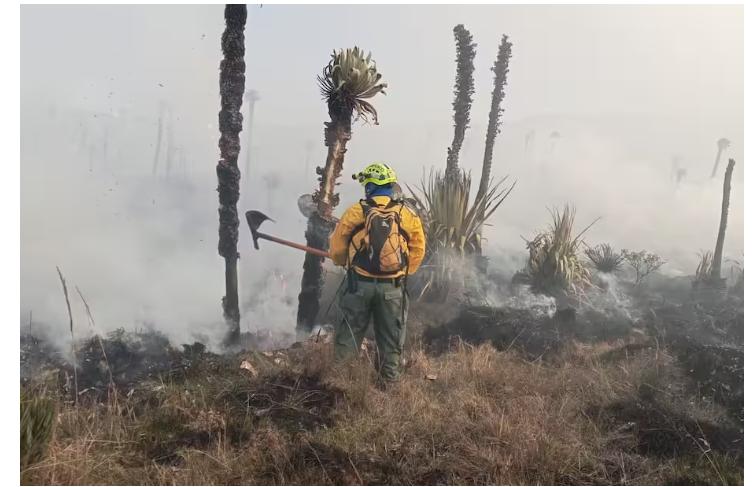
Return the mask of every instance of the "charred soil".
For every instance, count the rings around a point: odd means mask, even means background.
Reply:
[[[404,380],[386,389],[376,387],[372,343],[350,362],[334,364],[329,335],[286,349],[269,351],[266,337],[245,337],[248,350],[217,355],[198,343],[174,348],[162,335],[117,333],[79,343],[75,350],[78,362],[75,382],[68,351],[60,352],[39,337],[22,337],[22,383],[59,401],[58,419],[46,459],[23,472],[26,483],[67,485],[166,484],[467,485],[530,484],[594,485],[627,484],[700,485],[743,483],[743,301],[728,301],[713,307],[665,302],[640,309],[637,318],[617,319],[610,313],[564,309],[551,316],[531,310],[467,306],[443,323],[416,305],[409,344],[403,357]]]

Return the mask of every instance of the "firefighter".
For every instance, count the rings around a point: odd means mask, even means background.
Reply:
[[[376,364],[381,382],[387,384],[399,381],[399,364],[405,340],[408,306],[406,282],[409,275],[414,274],[425,256],[425,238],[421,221],[413,209],[406,205],[399,195],[392,195],[397,179],[394,171],[384,163],[373,163],[352,178],[362,183],[366,197],[348,208],[339,221],[330,239],[330,251],[334,264],[347,268],[347,285],[337,297],[344,317],[335,326],[334,346],[336,359],[341,359],[358,352],[372,317],[378,353]]]

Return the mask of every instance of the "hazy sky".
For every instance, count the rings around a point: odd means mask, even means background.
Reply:
[[[463,22],[477,42],[475,103],[461,164],[477,173],[480,167],[493,78],[491,69],[502,34],[508,34],[514,46],[504,107],[504,125],[496,147],[494,174],[519,181],[516,189],[492,221],[488,244],[501,252],[525,250],[519,237],[547,225],[546,206],[575,203],[583,220],[604,217],[592,230],[593,240],[660,250],[679,268],[692,270],[696,251],[714,246],[720,210],[720,181],[708,181],[718,137],[728,137],[733,143],[726,155],[738,159],[726,252],[740,257],[743,240],[743,6],[302,6],[250,5],[246,36],[247,84],[260,92],[255,118],[254,146],[259,167],[248,179],[253,190],[243,201],[263,209],[273,205],[281,236],[302,238],[304,224],[293,203],[300,193],[314,188],[313,166],[324,163],[323,122],[327,115],[316,82],[333,49],[357,45],[371,52],[388,85],[387,96],[375,98],[381,126],[356,126],[346,159],[343,201],[358,197],[359,188],[346,176],[376,159],[392,163],[403,181],[417,184],[424,169],[443,166],[451,139],[454,72],[453,26]],[[49,320],[63,312],[53,266],[65,263],[72,280],[89,289],[91,303],[111,324],[132,322],[136,314],[177,327],[190,320],[218,320],[222,290],[221,260],[216,254],[216,181],[219,41],[223,28],[223,6],[36,6],[21,8],[22,238],[22,310],[33,308]],[[187,161],[195,192],[184,194],[151,175],[159,101],[172,107],[171,133]],[[240,248],[247,264],[266,269],[273,260],[286,269],[296,289],[303,255],[266,245],[262,257],[252,251],[243,232]],[[678,190],[669,181],[671,156],[681,155],[689,172],[686,184]],[[275,170],[286,179],[274,201],[268,200],[263,175]],[[535,129],[538,137],[537,155],[528,161],[522,155],[524,136]],[[554,129],[563,134],[556,151],[548,154],[547,134]],[[57,195],[55,223],[40,200]],[[303,165],[308,142],[314,143],[308,173]],[[123,114],[117,124],[92,112]],[[107,158],[98,140],[107,138]]]

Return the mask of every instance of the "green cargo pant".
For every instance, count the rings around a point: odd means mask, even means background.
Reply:
[[[351,294],[344,285],[337,299],[344,317],[336,324],[334,341],[335,357],[339,360],[358,353],[372,317],[374,322],[374,330],[378,354],[375,364],[383,382],[396,382],[399,378],[399,364],[406,336],[404,319],[407,315],[408,300],[404,300],[405,309],[403,315],[403,289],[389,282],[368,281],[358,280],[358,290]]]

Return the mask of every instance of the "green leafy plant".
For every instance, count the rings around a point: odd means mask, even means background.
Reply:
[[[544,231],[539,231],[534,239],[530,241],[526,241],[529,254],[525,269],[521,272],[522,281],[529,284],[532,292],[545,294],[555,297],[566,295],[573,295],[580,298],[584,298],[584,291],[592,285],[590,279],[590,272],[579,257],[580,247],[583,243],[582,236],[598,219],[594,221],[579,234],[574,235],[574,223],[576,212],[576,208],[566,205],[561,213],[557,208],[549,209],[554,222]]]
[[[608,244],[600,244],[595,247],[585,249],[584,252],[590,261],[593,267],[599,272],[606,274],[612,274],[617,272],[620,270],[625,258],[622,253],[615,250]]]

